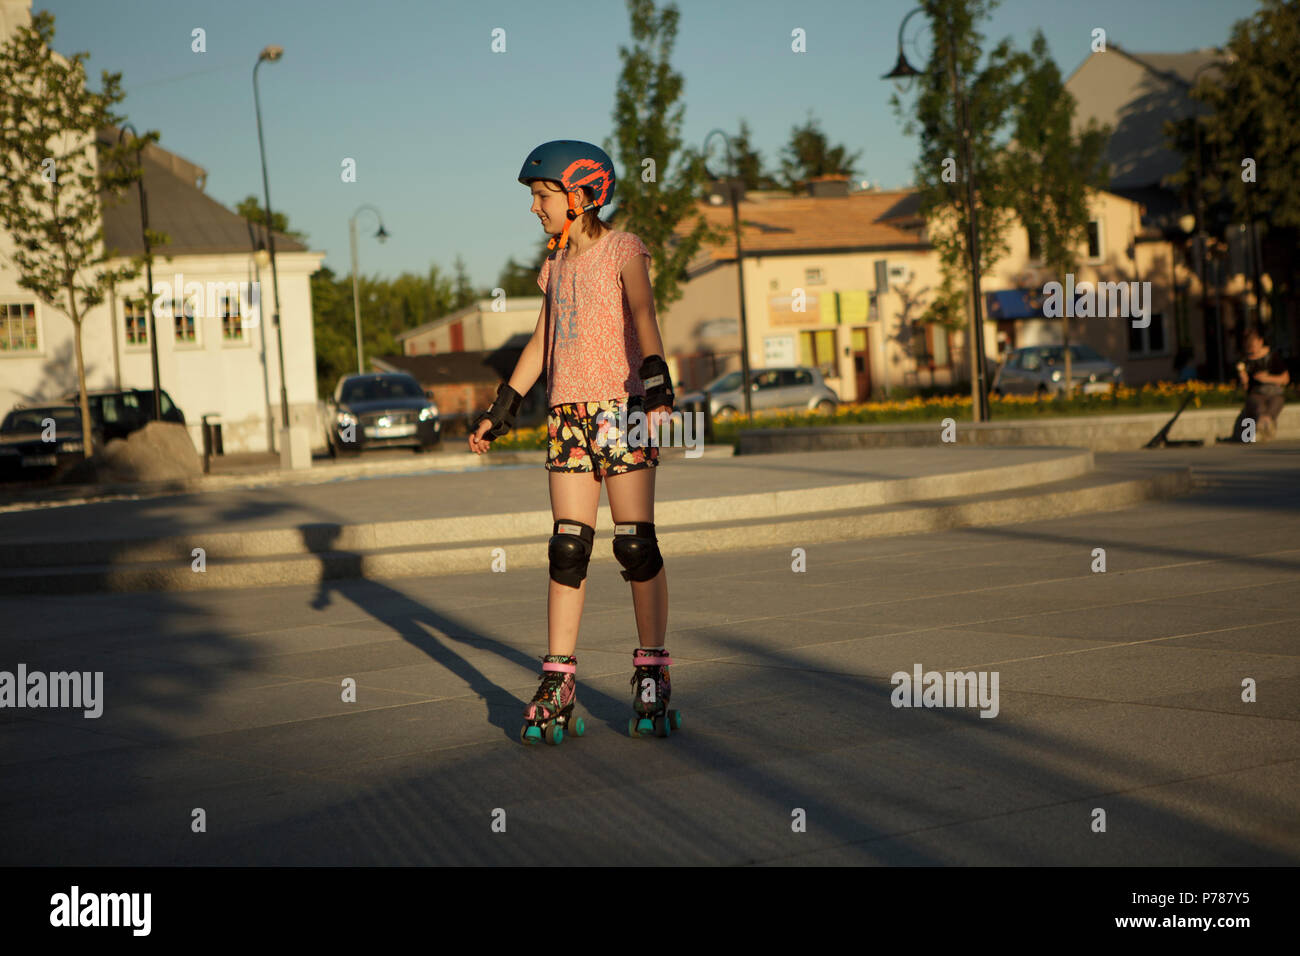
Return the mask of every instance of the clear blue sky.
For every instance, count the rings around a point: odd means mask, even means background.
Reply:
[[[260,50],[272,42],[286,47],[284,58],[259,70],[273,204],[341,276],[349,271],[348,219],[363,202],[379,207],[392,238],[384,246],[371,239],[373,220],[362,219],[361,272],[368,275],[422,274],[434,263],[447,274],[460,254],[475,285],[494,283],[508,256],[527,262],[541,233],[517,174],[529,150],[545,140],[571,138],[601,143],[611,134],[615,84],[621,67],[618,48],[631,42],[626,6],[616,0],[542,3],[508,0],[35,0],[56,16],[55,48],[65,54],[87,50],[94,86],[102,70],[121,71],[128,96],[121,109],[139,130],[159,129],[162,145],[208,169],[207,193],[230,207],[247,194],[262,195],[250,75]],[[894,65],[898,27],[914,0],[679,0],[680,22],[672,63],[684,80],[684,141],[698,144],[714,126],[734,133],[744,117],[766,162],[774,166],[792,128],[813,112],[831,141],[862,153],[856,174],[889,188],[909,184],[916,148],[887,104],[893,85],[878,78]],[[1008,35],[1026,49],[1034,28],[1042,29],[1061,72],[1067,76],[1087,57],[1092,29],[1103,26],[1109,38],[1135,52],[1176,52],[1225,44],[1233,22],[1257,10],[1256,0],[1004,0],[983,29],[990,42]],[[357,159],[357,183],[340,182],[343,158]],[[792,29],[806,30],[808,53],[790,52]],[[506,30],[507,53],[490,52],[493,29]],[[191,31],[205,29],[207,52],[191,52]]]

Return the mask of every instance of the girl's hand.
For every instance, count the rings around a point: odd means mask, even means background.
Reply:
[[[483,439],[484,434],[492,428],[492,422],[486,419],[479,424],[475,432],[467,437],[470,451],[476,454],[482,454],[488,451],[492,443]]]
[[[661,405],[649,411],[647,416],[649,427],[657,432],[661,422],[671,423],[672,410],[667,405]]]

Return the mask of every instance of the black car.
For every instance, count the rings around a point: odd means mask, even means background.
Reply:
[[[68,404],[54,404],[26,407],[18,406],[8,413],[0,424],[0,480],[38,480],[48,478],[70,465],[84,459],[84,443],[79,406]],[[98,429],[92,429],[92,442],[95,447],[102,444],[103,438]]]
[[[411,446],[423,452],[439,444],[441,427],[437,408],[414,378],[404,373],[371,373],[345,376],[337,385],[329,408],[328,439],[331,454],[359,453],[366,448]]]
[[[140,429],[153,420],[153,389],[128,388],[124,389],[101,389],[88,392],[87,398],[92,422],[102,432],[104,441],[123,438]],[[174,403],[165,390],[160,390],[163,421],[185,424],[186,420],[183,413]],[[72,393],[63,399],[68,403],[79,404],[79,394]]]

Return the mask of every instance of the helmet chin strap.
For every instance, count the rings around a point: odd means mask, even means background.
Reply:
[[[558,237],[553,236],[548,243],[548,249],[554,250],[558,247],[561,251],[566,248],[569,231],[577,217],[596,207],[594,203],[583,206],[578,206],[578,201],[574,192],[568,192],[568,198],[569,208],[566,213],[566,220],[561,232]]]

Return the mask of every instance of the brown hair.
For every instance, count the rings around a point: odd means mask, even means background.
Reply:
[[[584,233],[589,237],[594,238],[599,237],[604,230],[611,227],[600,219],[598,210],[591,210],[579,216],[571,230],[581,224]],[[562,192],[563,188],[560,184],[550,180],[541,180],[546,188],[553,192]],[[585,204],[594,200],[594,193],[590,187],[582,186],[581,191]]]

